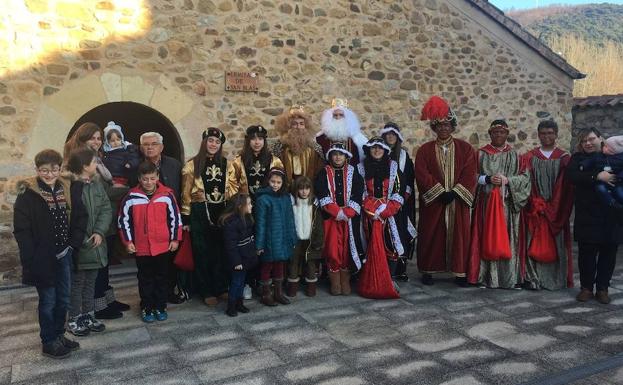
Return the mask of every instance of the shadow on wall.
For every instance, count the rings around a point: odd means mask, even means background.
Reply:
[[[163,153],[168,156],[178,159],[180,162],[184,162],[184,151],[183,144],[176,129],[169,119],[156,110],[142,104],[133,102],[111,102],[99,106],[92,109],[83,115],[75,123],[67,136],[66,141],[70,138],[78,127],[85,122],[93,122],[103,128],[107,127],[107,122],[112,121],[121,126],[126,140],[138,145],[141,134],[148,131],[154,131],[160,133],[163,137],[164,148]]]

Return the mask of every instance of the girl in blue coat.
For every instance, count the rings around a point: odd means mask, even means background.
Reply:
[[[276,306],[276,302],[286,305],[291,302],[283,295],[283,285],[285,266],[287,262],[291,257],[298,240],[296,233],[292,205],[286,186],[286,175],[283,168],[271,168],[267,176],[268,185],[256,191],[256,249],[260,259],[260,281],[262,292],[261,302],[268,306]],[[274,296],[271,290],[271,278],[274,283]]]

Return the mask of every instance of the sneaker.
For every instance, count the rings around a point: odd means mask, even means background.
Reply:
[[[404,282],[409,282],[409,275],[408,277],[407,273],[402,273],[404,274],[399,274],[395,277],[397,281]]]
[[[72,317],[68,320],[67,324],[67,328],[70,333],[75,336],[79,337],[86,336],[90,334],[90,330],[88,327],[82,320],[83,314],[78,316]]]
[[[109,305],[109,306],[102,310],[98,311],[95,312],[95,318],[98,319],[117,319],[123,317],[123,313],[116,308],[112,306]]]
[[[80,344],[78,342],[71,340],[67,339],[64,335],[60,335],[59,339],[64,346],[72,351],[77,350],[80,348]]]
[[[184,294],[180,292],[181,293],[173,293],[168,296],[167,302],[171,304],[180,304],[185,302],[186,300],[186,298]]]
[[[151,323],[155,321],[156,319],[152,311],[144,309],[142,311],[142,321],[147,323]]]
[[[166,310],[155,310],[153,313],[157,321],[164,321],[168,319],[168,314]]]
[[[87,326],[90,331],[95,332],[103,332],[105,329],[105,325],[91,314],[85,314],[82,319],[83,323]]]
[[[245,300],[249,300],[252,299],[252,290],[251,288],[248,284],[244,286],[243,293],[243,297]]]
[[[69,356],[72,351],[62,343],[60,339],[56,339],[56,340],[50,343],[42,345],[42,355],[52,358],[57,359],[61,359],[65,358]]]
[[[118,311],[118,312],[122,312],[130,310],[130,305],[114,300],[116,301],[114,301],[108,305],[109,307]]]

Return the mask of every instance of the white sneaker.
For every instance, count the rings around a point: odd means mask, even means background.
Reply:
[[[252,299],[252,290],[250,286],[246,284],[243,290],[243,297],[245,300],[249,300]]]

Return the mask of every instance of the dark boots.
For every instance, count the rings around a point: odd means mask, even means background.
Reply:
[[[273,294],[271,290],[271,285],[270,281],[266,282],[262,281],[260,284],[261,290],[261,298],[260,302],[265,305],[268,306],[277,306],[277,304],[274,299]]]
[[[340,270],[339,274],[340,278],[341,294],[344,295],[350,295],[351,293],[350,279],[351,275],[349,270],[345,269],[341,270]]]
[[[289,297],[296,297],[296,295],[298,291],[299,286],[299,282],[297,280],[296,282],[288,280],[287,283],[286,295]]]
[[[342,290],[340,280],[340,271],[336,271],[334,272],[329,270],[328,272],[330,283],[330,291],[331,295],[340,295],[342,294]]]
[[[250,310],[246,307],[244,305],[242,297],[241,299],[236,300],[236,310],[241,313],[249,313]]]
[[[231,317],[235,317],[238,316],[238,312],[237,310],[236,303],[232,301],[228,301],[227,306],[225,313],[229,316]]]
[[[283,279],[274,279],[274,300],[279,303],[285,305],[290,304],[290,300],[286,297],[284,296],[283,289]]]
[[[306,296],[311,297],[312,297],[316,296],[317,288],[317,282],[315,281],[311,282],[306,282],[305,292]]]

